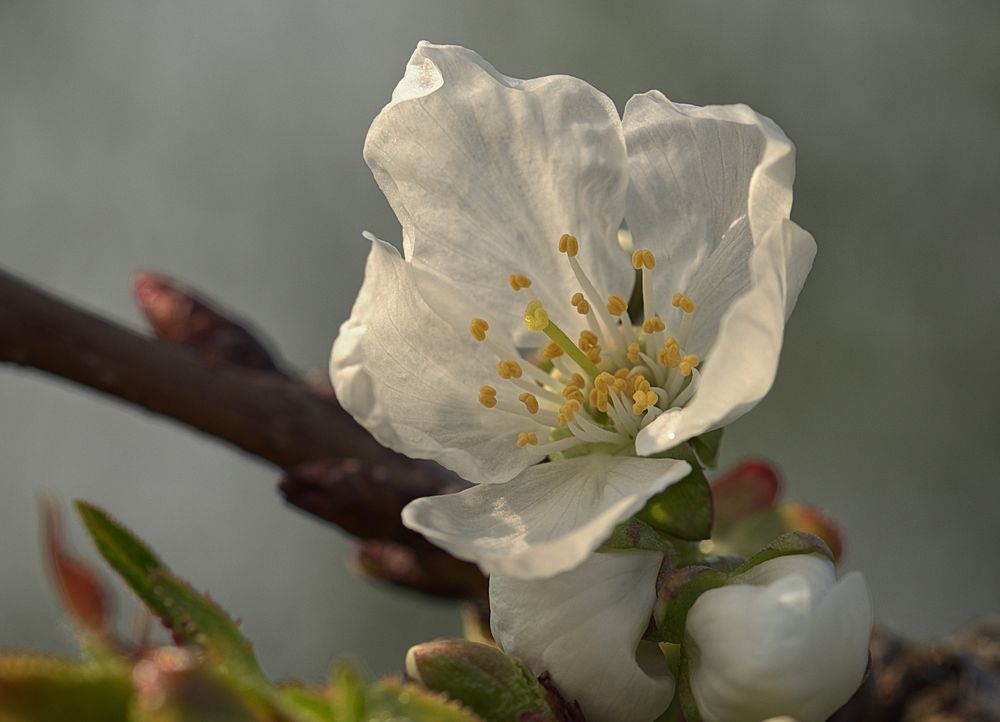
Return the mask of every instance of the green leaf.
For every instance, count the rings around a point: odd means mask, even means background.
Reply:
[[[646,523],[636,518],[633,518],[616,526],[611,536],[599,547],[598,551],[642,550],[668,553],[672,552],[672,545],[665,539],[652,527]]]
[[[142,542],[102,510],[84,501],[77,501],[75,505],[81,518],[98,550],[104,558],[123,578],[126,582],[140,597],[144,598],[142,590],[148,589],[149,574],[164,567],[158,557]]]
[[[428,688],[456,700],[477,714],[486,722],[514,722],[527,713],[533,713],[538,720],[554,720],[547,701],[547,694],[535,677],[521,661],[504,653],[492,645],[451,638],[437,640],[415,646],[407,653],[406,670],[408,675]]]
[[[707,432],[691,440],[691,445],[694,451],[704,467],[715,468],[723,436],[724,428],[720,428],[713,431]]]
[[[708,538],[711,534],[712,526],[712,494],[706,478],[700,467],[694,461],[691,473],[683,479],[651,498],[637,517],[654,528],[684,540],[695,541]]]
[[[387,680],[372,685],[366,693],[365,710],[362,722],[484,722],[481,718],[453,701],[415,685],[404,685],[396,681]]]
[[[78,720],[99,720],[103,722],[127,722],[131,687],[128,671],[124,666],[77,663],[48,657],[26,656],[0,656],[0,722],[65,722],[69,719]]]
[[[261,671],[250,644],[239,630],[237,625],[211,598],[196,591],[189,584],[173,575],[169,570],[161,569],[149,576],[151,588],[148,598],[165,611],[161,618],[182,643],[196,646],[203,650],[220,672],[234,675],[241,680],[252,685],[263,684],[269,686]]]
[[[270,692],[270,688],[259,667],[250,644],[240,632],[235,622],[208,597],[195,591],[185,582],[174,576],[149,547],[104,511],[85,502],[77,502],[77,508],[100,553],[139,597],[175,636],[178,643],[195,646],[203,650],[221,672],[235,675],[243,684]]]

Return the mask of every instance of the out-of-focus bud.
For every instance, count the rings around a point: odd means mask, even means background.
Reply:
[[[773,508],[777,501],[781,487],[777,473],[773,466],[764,460],[750,459],[743,462],[712,480],[711,485],[715,518],[714,532],[723,532],[739,522],[755,514]]]
[[[189,348],[205,360],[280,374],[280,368],[265,344],[243,323],[233,318],[176,281],[164,275],[149,271],[137,271],[132,278],[132,290],[135,301],[146,318],[155,335],[162,340]]]
[[[230,680],[214,674],[202,664],[192,652],[176,647],[165,647],[151,651],[134,666],[132,673],[134,695],[132,711],[133,718],[139,722],[187,722],[191,720],[209,720],[221,722],[264,722],[271,719],[262,709],[258,709],[247,699],[242,698],[240,689]]]
[[[461,639],[441,639],[411,647],[406,657],[406,675],[431,690],[441,693],[461,703],[487,721],[516,720],[525,715],[537,720],[555,720],[546,701],[546,693],[530,671],[517,659],[507,655],[494,646]]]
[[[869,592],[862,576],[854,571],[838,581],[833,563],[821,555],[799,554],[774,558],[731,578],[725,586],[707,591],[698,598],[687,615],[685,649],[689,687],[703,722],[756,722],[785,714],[801,722],[822,722],[850,698],[863,679],[868,662],[868,645],[873,619]]]
[[[63,605],[79,626],[96,640],[112,644],[111,604],[109,595],[98,573],[85,562],[74,555],[65,538],[60,509],[56,501],[50,498],[43,498],[40,503],[44,534],[45,556]]]

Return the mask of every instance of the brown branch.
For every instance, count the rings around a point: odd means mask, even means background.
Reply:
[[[417,562],[410,574],[416,588],[438,588],[442,585],[430,578],[417,578],[421,570],[478,582],[464,585],[472,596],[480,596],[484,587],[476,567],[443,554],[400,524],[400,509],[414,498],[461,489],[467,484],[434,463],[410,459],[380,446],[337,402],[330,391],[284,374],[264,345],[242,325],[166,277],[150,273],[137,274],[132,284],[136,299],[160,340],[149,338],[66,303],[0,270],[0,361],[30,367],[69,380],[175,420],[235,446],[288,472],[279,487],[289,502],[364,539],[385,539],[412,549]],[[466,583],[441,582],[447,590]]]
[[[151,339],[72,306],[0,271],[0,361],[31,367],[65,378],[173,419],[225,441],[283,468],[330,458],[347,457],[378,461],[396,471],[414,468],[414,462],[384,449],[330,397],[299,381],[268,372],[209,362],[184,347]]]

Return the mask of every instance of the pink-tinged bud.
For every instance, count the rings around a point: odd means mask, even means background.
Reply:
[[[41,502],[45,556],[63,605],[78,625],[91,634],[106,641],[111,641],[111,608],[110,597],[96,571],[86,563],[74,556],[66,543],[59,508],[55,501],[44,498]]]
[[[713,480],[711,486],[714,508],[716,530],[723,529],[759,512],[773,508],[780,493],[781,484],[776,471],[771,464],[763,460],[751,459],[743,462]]]
[[[835,563],[841,559],[843,552],[843,543],[838,527],[823,510],[815,506],[791,502],[778,506],[778,512],[788,530],[805,532],[820,537],[828,546],[833,555]]]

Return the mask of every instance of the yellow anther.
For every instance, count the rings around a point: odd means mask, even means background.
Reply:
[[[586,352],[598,344],[598,337],[592,331],[585,329],[580,333],[578,345],[582,351]]]
[[[682,359],[678,366],[681,373],[685,377],[690,375],[693,369],[697,366],[700,361],[699,357],[696,355],[685,355]]]
[[[643,324],[643,331],[648,334],[658,332],[665,330],[665,326],[661,319],[657,316],[653,316],[653,317],[646,319]]]
[[[549,341],[547,345],[543,348],[542,353],[543,356],[548,359],[553,359],[563,355],[564,351],[553,341]]]
[[[590,391],[589,399],[592,406],[603,412],[607,412],[608,394],[595,388]]]
[[[630,373],[630,369],[626,367],[621,367],[616,370],[614,374],[615,378],[620,379],[627,379]]]
[[[532,285],[531,279],[522,274],[513,274],[508,277],[509,284],[514,291],[517,291],[528,288]]]
[[[644,267],[649,270],[652,270],[656,264],[655,258],[652,252],[647,249],[638,249],[633,252],[631,257],[633,268],[638,270]]]
[[[583,293],[581,292],[575,292],[571,298],[571,303],[581,315],[585,315],[590,311],[590,306]]]
[[[569,234],[565,234],[560,238],[558,246],[559,251],[570,257],[574,257],[577,255],[579,248],[578,240],[573,236]]]
[[[561,394],[568,400],[573,399],[579,401],[582,405],[584,398],[583,391],[579,388],[575,387],[566,387]]]
[[[569,380],[566,383],[567,386],[573,386],[578,388],[582,388],[585,386],[586,382],[583,376],[578,373],[573,373]]]
[[[479,402],[484,406],[491,409],[497,405],[496,392],[497,394],[496,388],[486,385],[480,387],[479,394]]]
[[[616,378],[612,385],[614,389],[620,393],[626,393],[629,385],[627,379]]]
[[[614,294],[609,297],[607,304],[607,309],[612,315],[617,316],[623,314],[627,311],[628,305],[626,301],[620,296],[616,294]]]
[[[575,415],[582,407],[582,402],[576,399],[569,399],[566,403],[561,406],[557,415],[557,421],[559,426],[564,426],[573,419]]]
[[[628,359],[631,363],[638,363],[640,356],[640,347],[638,342],[633,342],[628,345],[626,355]]]
[[[650,391],[640,391],[635,392],[633,396],[634,403],[632,409],[634,414],[639,415],[648,408],[656,405],[658,398],[657,393]]]
[[[642,374],[633,377],[633,387],[636,392],[646,392],[650,391],[651,386],[649,381]]]
[[[537,445],[538,441],[537,436],[535,432],[520,432],[517,439],[517,444],[519,448],[523,448],[528,445]]]
[[[520,364],[513,360],[500,360],[497,365],[497,371],[502,379],[520,378],[523,372]]]
[[[539,409],[539,403],[536,397],[532,394],[528,392],[523,392],[517,397],[525,406],[530,414],[536,414]]]
[[[681,360],[680,348],[675,339],[670,337],[662,350],[658,353],[658,361],[669,368],[673,368],[677,367]]]
[[[598,344],[585,351],[585,354],[589,360],[595,364],[599,364],[601,361],[601,348]]]
[[[525,310],[523,319],[526,326],[533,331],[543,331],[548,327],[550,322],[548,314],[540,300],[535,299],[528,304]]]
[[[486,333],[489,328],[489,324],[486,320],[479,318],[473,318],[470,323],[469,328],[470,332],[475,339],[480,342],[484,341],[486,337]]]
[[[615,379],[613,375],[607,372],[602,372],[594,379],[594,387],[603,392],[606,392],[607,388]]]
[[[672,298],[672,305],[677,308],[679,308],[686,313],[693,313],[696,307],[693,301],[688,297],[680,293],[675,293]]]

